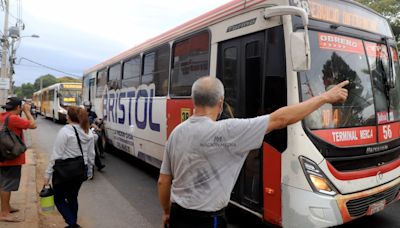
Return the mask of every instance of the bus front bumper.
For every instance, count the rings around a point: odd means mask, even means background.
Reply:
[[[59,116],[59,121],[62,122],[66,122],[67,120],[67,115],[64,113],[59,112],[58,114]]]
[[[282,223],[283,227],[329,227],[339,225],[363,216],[374,214],[384,209],[387,205],[400,200],[400,177],[390,182],[385,184],[365,191],[344,195],[339,194],[334,197],[315,193],[313,192],[285,185],[282,186],[283,214]]]
[[[400,199],[400,177],[392,181],[374,188],[360,192],[344,195],[337,195],[336,200],[340,210],[344,223],[348,222],[359,217],[371,215],[380,211],[384,209],[388,205]]]

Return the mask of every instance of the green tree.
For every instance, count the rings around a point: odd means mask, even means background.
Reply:
[[[32,98],[32,96],[35,91],[35,86],[31,83],[24,83],[19,87],[15,87],[14,90],[16,95],[20,98]]]
[[[14,93],[17,97],[22,98],[23,98],[21,90],[21,86],[14,86]]]
[[[34,85],[35,91],[36,91],[40,90],[41,86],[40,85],[42,79],[42,88],[44,88],[51,85],[58,83],[58,81],[56,77],[50,74],[45,75],[41,76],[35,80]]]
[[[69,82],[76,82],[80,83],[82,81],[79,79],[67,76],[63,76],[65,77],[61,77],[56,80],[60,83]]]
[[[398,42],[398,46],[400,49],[400,1],[398,0],[355,0],[373,9],[387,18],[390,23],[391,26],[394,34]]]

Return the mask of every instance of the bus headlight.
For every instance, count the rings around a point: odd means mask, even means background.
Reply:
[[[63,108],[60,107],[58,111],[60,113],[66,115],[67,114],[67,110]]]
[[[333,185],[328,179],[316,163],[300,155],[299,159],[307,179],[314,192],[315,192],[327,195],[332,196],[336,195],[338,192]]]

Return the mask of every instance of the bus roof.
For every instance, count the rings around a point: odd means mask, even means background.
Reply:
[[[78,85],[82,86],[82,83],[76,82],[61,82],[63,83],[59,83],[53,84],[35,92],[32,94],[38,94],[47,90],[59,87],[62,85]]]
[[[84,71],[84,76],[88,74],[105,68],[119,62],[123,59],[128,58],[134,55],[167,42],[171,41],[175,38],[207,27],[232,16],[253,7],[255,8],[259,6],[266,5],[265,3],[270,2],[273,4],[294,4],[292,0],[282,1],[256,0],[233,0],[191,20],[150,39],[139,45],[129,49]],[[340,0],[343,2],[347,2],[377,15],[385,20],[384,17],[371,9],[355,1],[347,0]]]

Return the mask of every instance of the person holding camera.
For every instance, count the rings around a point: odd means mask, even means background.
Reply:
[[[11,207],[10,202],[11,196],[11,192],[18,191],[21,177],[21,168],[24,163],[25,165],[25,153],[21,153],[16,159],[0,162],[0,193],[1,203],[0,222],[20,222],[22,220],[12,214],[19,211],[18,209]],[[22,100],[17,97],[9,97],[5,105],[0,106],[7,111],[0,114],[0,118],[1,128],[4,124],[7,117],[8,119],[8,128],[24,141],[23,130],[37,128],[36,123],[30,112],[31,106],[26,103],[23,104]],[[27,119],[20,117],[20,116],[23,111]]]

